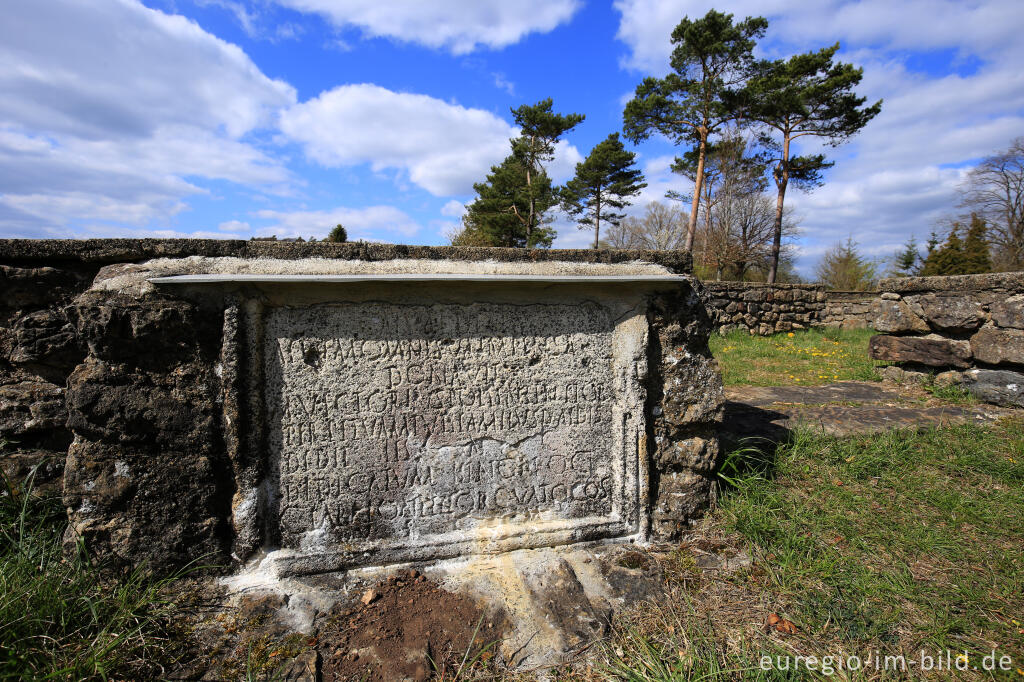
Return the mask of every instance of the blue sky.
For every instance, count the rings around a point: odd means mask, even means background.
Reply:
[[[1024,6],[1017,0],[959,1],[747,0],[716,4],[686,0],[252,0],[14,0],[6,5],[0,38],[0,237],[187,236],[246,238],[255,235],[321,237],[338,221],[346,225],[351,238],[442,245],[479,180],[508,153],[508,138],[516,134],[508,109],[552,96],[557,111],[584,113],[587,120],[569,134],[549,172],[563,182],[593,145],[621,127],[621,108],[643,76],[666,73],[670,31],[684,15],[699,17],[712,7],[740,16],[765,15],[771,23],[758,53],[775,58],[841,41],[840,58],[865,67],[862,95],[884,99],[883,112],[852,143],[827,152],[836,163],[823,187],[807,195],[792,192],[787,199],[799,219],[798,266],[807,275],[828,246],[851,235],[873,257],[888,257],[912,233],[922,240],[939,221],[955,212],[956,188],[972,165],[1024,133]],[[670,189],[687,191],[686,181],[667,170],[676,148],[655,138],[634,148],[650,184],[632,210],[637,212]],[[556,247],[586,247],[591,237],[562,218]]]

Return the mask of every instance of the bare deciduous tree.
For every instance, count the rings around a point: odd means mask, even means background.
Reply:
[[[725,133],[720,141],[710,147],[704,169],[705,180],[701,187],[699,228],[693,254],[699,271],[707,277],[745,279],[753,269],[765,275],[769,272],[774,235],[776,208],[774,201],[765,193],[768,187],[765,162],[760,154],[749,154],[750,144],[736,129]],[[694,154],[689,153],[672,164],[674,170],[692,178],[696,166]],[[794,220],[787,207],[783,222],[783,233],[787,238],[795,232]],[[670,198],[682,199],[678,194],[670,193]]]
[[[601,243],[610,248],[666,250],[681,249],[685,245],[686,239],[688,215],[678,208],[653,200],[647,205],[644,216],[640,219],[628,217],[606,230],[606,237]]]
[[[994,247],[994,260],[997,268],[1005,270],[1024,270],[1024,137],[1015,138],[1008,150],[985,159],[969,173],[962,188],[962,205],[986,220],[988,224],[988,240]]]

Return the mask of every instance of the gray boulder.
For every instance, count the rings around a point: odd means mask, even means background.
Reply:
[[[970,340],[971,350],[978,361],[988,364],[1024,364],[1024,331],[986,327],[977,332]]]
[[[880,299],[872,303],[871,314],[874,328],[879,332],[890,333],[900,333],[909,332],[928,333],[929,329],[928,324],[920,317],[914,313],[906,303],[900,300],[894,300]]]
[[[1024,407],[1024,374],[1006,370],[973,369],[963,373],[963,385],[981,401],[1009,407]]]
[[[969,342],[935,337],[906,337],[879,335],[871,338],[869,344],[869,354],[874,359],[888,362],[911,363],[926,365],[932,367],[950,367],[964,369],[970,365],[971,351]]]
[[[1004,300],[995,302],[991,304],[990,309],[992,320],[1000,327],[1007,328],[1024,329],[1024,295],[1016,295]]]

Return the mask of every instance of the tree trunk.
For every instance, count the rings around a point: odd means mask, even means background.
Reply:
[[[697,169],[696,170],[694,195],[687,228],[687,234],[685,246],[685,252],[692,253],[696,227],[697,217],[704,176],[704,169],[706,153],[707,135],[706,129],[699,130],[700,138]]]
[[[701,245],[702,249],[702,261],[705,261],[712,256],[718,257],[711,245],[713,236],[712,209],[713,204],[711,192],[712,184],[704,182],[705,186],[703,190],[705,207],[704,211],[705,225],[705,236]]]
[[[595,201],[595,211],[594,215],[595,223],[595,238],[593,247],[596,251],[599,247],[600,219],[600,208],[601,210],[600,196],[599,191]]]
[[[526,176],[529,200],[529,211],[526,226],[526,245],[528,249],[531,245],[531,239],[534,215],[535,203],[532,191],[532,180],[530,163],[527,163]]]
[[[768,274],[767,283],[772,284],[776,283],[781,246],[781,239],[785,193],[788,184],[789,170],[788,166],[790,141],[788,134],[785,134],[782,157],[780,161],[781,171],[776,179],[778,190],[776,212],[773,234],[770,269]]]

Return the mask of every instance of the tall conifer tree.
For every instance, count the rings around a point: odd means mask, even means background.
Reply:
[[[467,213],[463,220],[463,230],[456,243],[464,245],[481,245],[507,247],[549,247],[556,233],[547,223],[545,212],[558,203],[557,192],[544,169],[530,171],[521,149],[517,149],[500,164],[492,167],[484,182],[473,184],[478,198],[467,206]]]
[[[896,254],[894,266],[895,275],[901,277],[905,277],[917,274],[920,266],[921,256],[916,238],[912,235],[901,251]]]
[[[613,133],[594,148],[584,161],[577,164],[575,177],[567,183],[562,192],[562,207],[570,215],[576,218],[580,229],[594,229],[594,249],[599,248],[601,221],[616,225],[626,214],[617,212],[629,204],[628,197],[636,196],[646,186],[641,171],[634,166],[635,154],[625,149],[617,133]]]
[[[763,144],[776,152],[773,174],[777,188],[776,220],[768,282],[773,283],[776,279],[781,241],[785,194],[791,181],[799,188],[809,189],[820,184],[822,170],[832,165],[820,154],[794,157],[792,146],[794,140],[807,136],[822,138],[834,147],[840,144],[863,128],[881,110],[881,100],[870,106],[864,106],[866,98],[857,96],[852,90],[862,80],[862,70],[849,64],[833,62],[833,58],[839,47],[838,43],[830,47],[782,60],[765,60],[757,63],[742,95],[744,112],[747,119],[760,123],[768,132],[760,137]]]
[[[965,274],[980,274],[992,271],[992,264],[987,236],[987,228],[986,221],[976,214],[972,214],[970,223],[964,242],[964,254]]]
[[[549,247],[555,234],[545,213],[558,203],[558,191],[545,171],[544,164],[553,160],[556,142],[585,118],[580,114],[557,114],[552,111],[552,100],[548,98],[533,105],[524,105],[510,111],[521,130],[520,136],[509,140],[513,151],[500,165],[493,166],[485,181],[474,185],[478,198],[468,206],[461,233],[453,239],[455,244],[523,247]]]
[[[546,186],[540,177],[544,172],[544,164],[553,160],[556,142],[566,133],[585,119],[584,115],[575,113],[563,115],[552,112],[553,101],[550,97],[533,105],[524,105],[512,110],[514,120],[521,129],[520,136],[512,140],[513,155],[519,158],[524,167],[526,188],[525,194],[526,209],[523,213],[516,210],[515,215],[522,223],[526,231],[527,246],[533,246],[540,242],[532,234],[541,221],[545,208],[540,210],[538,204],[548,201],[549,179]]]
[[[710,137],[739,116],[735,93],[742,85],[753,58],[754,39],[763,35],[768,23],[763,17],[748,18],[734,25],[732,15],[710,10],[703,18],[692,20],[686,16],[674,29],[670,40],[674,46],[670,62],[673,72],[661,79],[649,77],[637,86],[634,98],[626,106],[624,113],[624,130],[627,138],[636,143],[655,133],[663,134],[678,145],[695,145],[697,150],[695,184],[684,249],[692,251],[704,173],[704,165]]]
[[[946,240],[942,246],[929,252],[925,260],[920,274],[924,276],[955,275],[966,274],[967,266],[963,243],[958,233],[962,226],[958,223],[954,223],[951,228]]]

